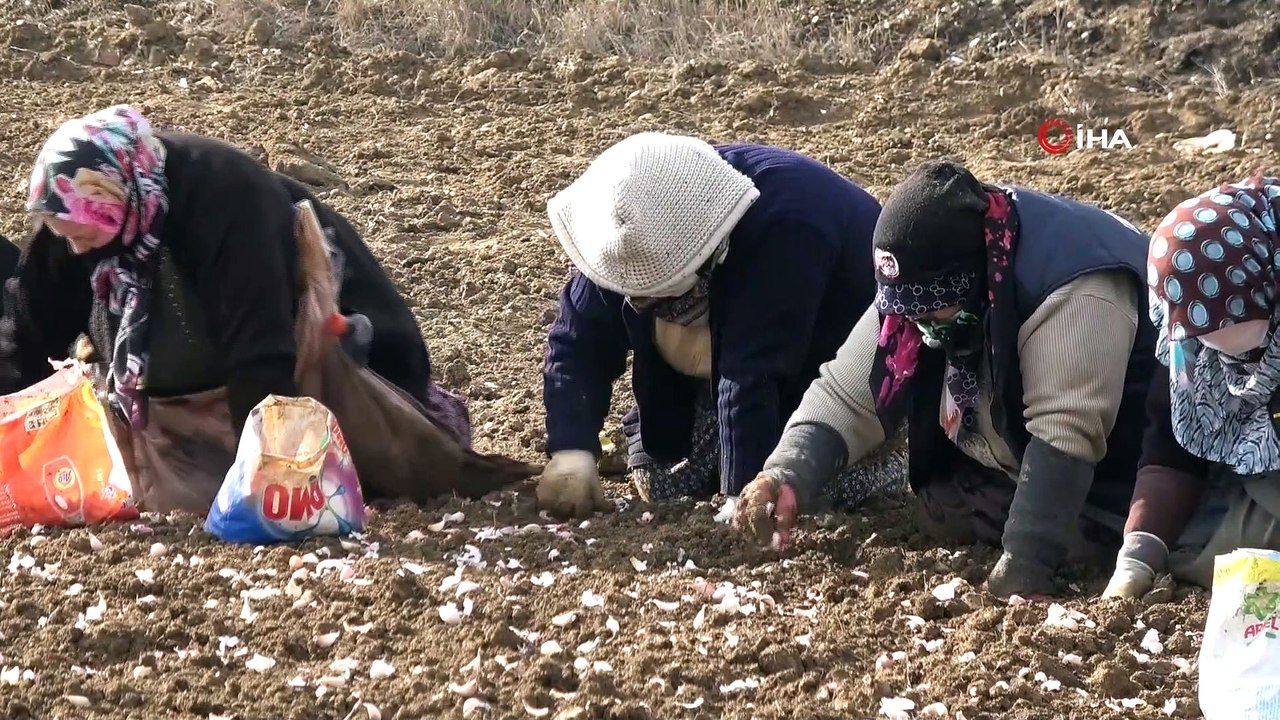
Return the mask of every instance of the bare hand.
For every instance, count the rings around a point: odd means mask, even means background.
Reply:
[[[797,511],[797,502],[794,490],[788,484],[776,480],[765,473],[761,473],[741,493],[733,521],[736,529],[754,538],[759,544],[772,546],[777,536],[777,548],[781,549],[790,545],[792,531],[796,523]]]

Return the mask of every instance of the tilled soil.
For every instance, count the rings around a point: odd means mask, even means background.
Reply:
[[[416,718],[455,717],[639,718],[906,717],[1005,718],[1196,717],[1195,661],[1206,603],[1203,593],[1161,587],[1140,603],[1091,602],[1105,579],[1085,570],[1073,576],[1065,606],[999,603],[979,588],[994,555],[985,548],[937,549],[913,531],[904,499],[881,498],[858,514],[812,517],[785,558],[749,546],[714,521],[710,504],[633,505],[582,525],[540,519],[526,491],[472,503],[380,509],[363,538],[266,549],[220,545],[188,518],[147,518],[133,525],[17,534],[0,540],[0,579],[0,713],[9,718]],[[883,197],[914,163],[943,155],[960,158],[986,179],[1012,181],[1104,204],[1147,230],[1186,195],[1257,170],[1277,171],[1280,44],[1276,9],[1268,3],[943,3],[921,0],[886,11],[879,3],[833,0],[813,9],[810,31],[861,18],[874,42],[864,62],[828,62],[806,55],[784,66],[706,61],[653,65],[618,57],[558,56],[518,49],[447,60],[340,46],[321,21],[304,41],[214,22],[200,4],[172,3],[125,11],[65,1],[50,15],[10,4],[0,11],[7,53],[0,58],[6,112],[0,128],[0,229],[19,237],[26,177],[38,146],[61,120],[117,102],[137,103],[160,125],[223,137],[313,185],[353,220],[412,302],[443,382],[469,398],[479,448],[537,461],[542,452],[541,353],[567,266],[544,221],[545,202],[605,146],[635,131],[657,129],[785,145],[814,155]],[[1035,142],[1038,125],[1057,116],[1095,128],[1124,129],[1135,149],[1046,155]],[[1226,127],[1240,134],[1238,148],[1216,156],[1174,150],[1173,141]],[[606,430],[614,429],[629,395],[622,384]]]
[[[509,493],[490,500],[452,503],[426,513],[406,506],[381,509],[364,537],[264,548],[226,546],[209,538],[190,517],[158,518],[92,530],[26,532],[5,541],[10,558],[0,630],[4,645],[5,717],[137,717],[337,718],[536,717],[568,718],[865,717],[910,700],[918,717],[1197,717],[1194,667],[1205,602],[1201,594],[1158,590],[1142,602],[1005,605],[979,589],[992,556],[990,550],[933,548],[911,535],[901,501],[881,498],[867,510],[873,521],[822,516],[785,559],[746,545],[714,520],[708,503],[634,507],[581,523],[556,524],[539,517],[526,498]]]

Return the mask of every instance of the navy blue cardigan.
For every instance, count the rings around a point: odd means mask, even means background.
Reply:
[[[823,164],[792,151],[762,145],[736,144],[716,147],[722,157],[754,182],[761,194],[732,232],[726,257],[711,278],[709,322],[712,335],[712,383],[719,422],[722,492],[736,494],[759,472],[821,364],[833,358],[874,294],[871,237],[881,207],[873,197]],[[564,449],[600,450],[598,436],[609,408],[613,382],[624,373],[628,350],[633,351],[633,389],[639,411],[644,454],[663,463],[683,459],[690,450],[694,403],[702,381],[682,375],[663,360],[653,341],[653,316],[638,314],[620,295],[600,288],[575,270],[561,293],[559,316],[550,328],[544,374],[544,400],[547,414],[548,454]]]

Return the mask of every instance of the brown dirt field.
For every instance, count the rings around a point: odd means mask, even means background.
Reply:
[[[638,130],[665,129],[713,139],[772,142],[808,152],[883,196],[913,163],[946,154],[966,161],[980,175],[1097,201],[1148,229],[1176,202],[1215,183],[1280,167],[1280,14],[1273,4],[1155,0],[917,1],[890,9],[866,0],[782,3],[796,18],[794,59],[777,63],[707,58],[668,62],[544,48],[524,37],[508,49],[438,58],[343,40],[343,24],[321,13],[279,32],[250,12],[267,4],[224,2],[242,14],[210,13],[208,3],[164,3],[126,10],[73,0],[0,8],[4,112],[0,141],[0,230],[20,236],[26,176],[39,145],[60,121],[122,100],[140,105],[156,123],[226,138],[329,190],[324,198],[353,219],[412,302],[444,382],[469,397],[479,448],[538,461],[541,451],[540,353],[567,265],[545,223],[544,202],[608,144]],[[782,558],[748,546],[714,521],[710,504],[639,505],[580,524],[557,525],[538,516],[527,492],[428,508],[381,508],[362,539],[267,548],[220,546],[188,518],[158,518],[92,530],[22,532],[0,540],[0,684],[0,715],[9,718],[689,718],[874,717],[902,697],[914,702],[913,718],[1198,718],[1195,666],[1207,597],[1194,590],[1160,588],[1139,603],[1090,601],[1105,579],[1080,570],[1065,605],[1085,616],[1050,625],[1045,604],[1003,605],[978,588],[995,556],[986,548],[934,548],[913,531],[902,498],[881,498],[859,513],[808,519],[795,549]],[[1044,154],[1034,140],[1039,123],[1054,117],[1125,130],[1135,149]],[[1172,141],[1222,127],[1241,134],[1239,148],[1214,157],[1178,152]],[[439,608],[453,602],[466,611],[455,625],[444,622]],[[819,48],[835,27],[843,30],[840,52]],[[956,598],[938,601],[933,591],[958,578]],[[427,527],[456,512],[443,532]],[[627,401],[620,390],[611,430]],[[295,21],[304,3],[287,2]]]

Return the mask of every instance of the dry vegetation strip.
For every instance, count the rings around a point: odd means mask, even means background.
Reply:
[[[384,48],[430,55],[457,56],[515,47],[559,53],[588,52],[647,60],[712,58],[725,61],[753,59],[768,63],[792,61],[806,52],[835,60],[864,59],[877,53],[874,29],[844,21],[826,22],[786,0],[331,0],[319,3],[290,0],[212,0],[214,20],[231,34],[242,30],[256,18],[267,17],[287,31],[305,35],[320,27],[332,28],[340,42],[352,48]]]

